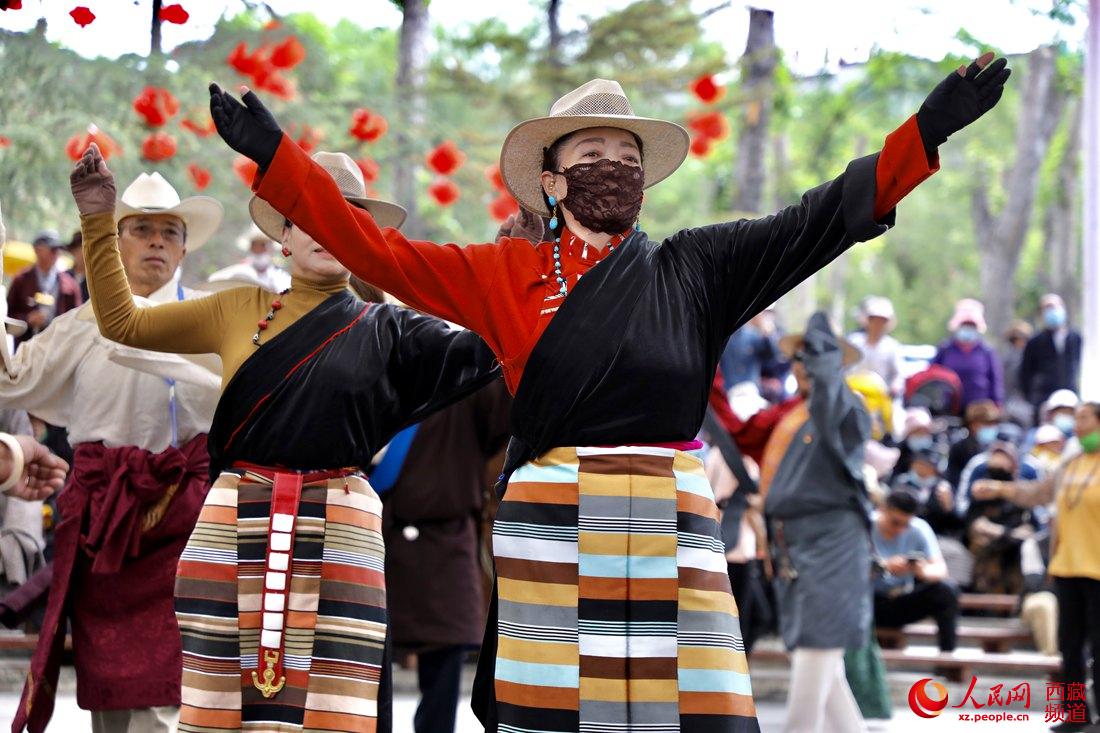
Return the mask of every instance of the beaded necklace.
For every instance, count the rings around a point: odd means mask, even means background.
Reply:
[[[567,281],[563,274],[561,262],[561,237],[557,237],[554,242],[553,251],[553,264],[555,276],[559,286],[559,294],[564,297],[568,292]],[[584,249],[581,257],[586,256],[588,246],[593,246],[566,229],[567,243],[571,245],[577,242],[583,243]],[[616,234],[608,243],[606,256],[610,256],[616,247],[624,241],[624,235]]]
[[[260,343],[261,332],[266,330],[269,326],[270,322],[274,319],[276,312],[284,306],[280,298],[285,296],[292,290],[288,288],[280,292],[280,297],[273,300],[266,317],[257,323],[257,330],[255,334],[252,338],[253,345],[258,347]]]

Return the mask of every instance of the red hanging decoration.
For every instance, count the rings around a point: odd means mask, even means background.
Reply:
[[[355,161],[363,175],[365,183],[371,183],[377,180],[380,170],[379,164],[370,158],[362,158]]]
[[[322,131],[307,124],[303,124],[300,134],[295,141],[297,145],[303,149],[306,153],[311,153],[325,136]],[[290,135],[294,134],[293,130],[294,126],[292,124]]]
[[[22,0],[0,0],[0,11],[17,10],[22,9]]]
[[[446,207],[451,205],[459,199],[460,195],[460,188],[451,180],[444,177],[437,177],[429,187],[428,190],[429,195],[441,206]]]
[[[306,56],[306,50],[296,37],[290,36],[273,48],[270,57],[271,64],[277,68],[284,69],[291,69],[302,61]]]
[[[426,163],[429,169],[439,175],[446,176],[453,174],[465,161],[466,157],[451,140],[447,140],[434,148],[426,157]]]
[[[690,152],[697,157],[703,158],[710,153],[712,143],[711,139],[697,136],[692,139],[690,146]]]
[[[499,164],[494,164],[486,168],[485,175],[495,190],[502,192],[506,191],[500,170]]]
[[[197,190],[204,190],[209,184],[212,177],[209,170],[195,163],[188,164],[187,172]]]
[[[180,121],[180,127],[192,133],[201,138],[208,137],[216,132],[216,128],[212,119],[207,114],[205,123],[201,124],[189,118],[185,118]]]
[[[706,104],[711,104],[721,99],[724,95],[726,90],[725,86],[717,84],[714,79],[712,74],[706,74],[695,79],[689,87],[692,93],[701,101]]]
[[[133,108],[145,121],[146,125],[154,128],[162,126],[179,111],[179,102],[167,89],[147,86],[133,102]]]
[[[365,108],[359,108],[354,111],[352,117],[352,123],[349,129],[349,133],[358,140],[373,143],[383,136],[388,129],[388,122],[383,116]]]
[[[277,19],[273,18],[266,23],[263,27],[263,30],[268,31],[272,31],[277,29],[281,27],[282,23]]]
[[[182,25],[188,21],[189,17],[189,13],[179,4],[172,4],[174,5],[163,6],[160,11],[159,15],[159,19],[165,22]]]
[[[250,159],[244,156],[238,156],[233,161],[232,166],[234,173],[241,179],[244,184],[250,188],[258,171],[258,165]]]
[[[84,6],[77,6],[70,11],[70,15],[76,24],[80,25],[82,28],[87,26],[93,22],[96,18],[90,9]]]
[[[12,142],[9,137],[0,135],[0,148],[6,148],[11,146]]]
[[[257,49],[255,53],[249,55],[246,42],[240,42],[230,53],[227,58],[227,63],[237,71],[246,76],[254,73],[256,68],[261,49]]]
[[[716,111],[690,113],[687,118],[687,127],[699,137],[714,141],[721,140],[729,134],[730,128],[726,117],[721,112]]]
[[[175,138],[164,132],[155,132],[146,137],[142,144],[141,152],[143,159],[152,162],[159,162],[170,158],[176,154],[177,146]]]
[[[285,77],[277,71],[272,72],[255,76],[253,79],[257,88],[261,90],[266,91],[279,98],[288,101],[293,99],[296,94],[296,88],[293,82],[289,79]]]
[[[80,133],[73,136],[66,142],[66,153],[71,160],[75,161],[80,159],[92,142],[97,144],[104,159],[109,160],[113,154],[122,154],[120,146],[108,135],[102,131],[94,124],[90,124],[85,133]]]
[[[488,210],[493,219],[499,222],[503,222],[510,216],[519,213],[519,206],[515,199],[507,193],[501,192],[493,200],[488,206]]]

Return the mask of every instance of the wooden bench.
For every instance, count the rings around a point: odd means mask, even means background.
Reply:
[[[16,633],[0,633],[0,652],[33,652],[37,645],[38,639],[38,634]],[[72,647],[72,641],[71,636],[66,636],[65,645],[66,650],[71,651]]]
[[[1014,623],[1010,626],[959,625],[957,632],[959,643],[978,645],[983,651],[993,653],[1007,653],[1019,644],[1030,644],[1033,640],[1031,630],[1022,625]],[[904,649],[910,640],[918,640],[925,643],[934,643],[938,637],[936,624],[924,622],[907,625],[901,629],[876,628],[876,634],[883,649]]]
[[[1017,595],[1005,594],[964,593],[959,596],[959,606],[962,611],[982,611],[1005,615],[1014,615],[1018,613],[1021,598]]]

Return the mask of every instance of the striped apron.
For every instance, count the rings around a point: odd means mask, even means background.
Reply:
[[[184,733],[237,730],[271,733],[296,730],[376,731],[387,625],[380,499],[362,476],[345,470],[301,475],[249,466],[222,473],[212,486],[194,531],[180,559],[176,588],[176,612],[183,644],[182,711],[178,730]],[[287,484],[297,505],[288,509]]]
[[[718,511],[700,459],[672,448],[631,446],[612,448],[556,448],[517,469],[511,477],[494,526],[493,542],[499,592],[498,641],[494,680],[500,731],[511,733],[554,732],[736,732],[758,730],[747,664],[719,532]]]

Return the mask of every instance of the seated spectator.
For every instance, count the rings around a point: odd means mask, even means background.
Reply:
[[[1043,476],[1047,475],[1054,471],[1060,463],[1067,443],[1066,437],[1058,427],[1048,423],[1039,426],[1035,431],[1032,437],[1033,445],[1029,453],[1030,457],[1036,464]]]
[[[989,400],[1000,406],[1004,400],[1003,376],[1000,358],[983,337],[986,329],[983,303],[972,299],[962,299],[956,304],[955,312],[948,325],[951,337],[940,344],[932,363],[950,368],[959,378],[962,386],[962,406],[964,410],[974,402]]]
[[[1040,419],[1042,423],[1050,423],[1059,429],[1067,439],[1074,436],[1075,414],[1080,401],[1076,393],[1068,389],[1060,389],[1051,394],[1040,408]]]
[[[1049,530],[1044,530],[1024,541],[1021,546],[1021,570],[1023,577],[1023,595],[1020,614],[1021,618],[1028,626],[1032,633],[1036,648],[1040,653],[1053,655],[1058,653],[1057,631],[1058,603],[1054,590],[1053,580],[1047,572],[1050,558],[1051,544],[1051,535]]]
[[[996,438],[998,426],[1001,420],[1001,412],[995,403],[989,400],[981,400],[968,406],[965,411],[966,432],[961,439],[954,441],[950,447],[945,477],[952,485],[958,487],[962,472],[973,457],[985,451]]]
[[[854,371],[870,371],[876,373],[885,381],[893,397],[901,396],[904,386],[902,371],[901,344],[890,333],[896,325],[896,316],[892,302],[887,297],[871,296],[864,300],[859,315],[859,320],[862,330],[849,334],[849,340],[862,351],[862,359],[854,366]]]
[[[910,458],[915,452],[932,448],[939,449],[945,439],[943,422],[933,419],[927,408],[921,407],[910,407],[905,410],[903,427],[898,443],[900,453],[891,481],[910,470]]]
[[[925,521],[916,516],[918,501],[915,495],[905,490],[895,490],[887,497],[885,506],[873,514],[872,539],[876,554],[882,559],[885,572],[875,580],[874,597],[875,626],[894,629],[930,616],[935,619],[938,629],[938,646],[941,651],[952,651],[956,648],[957,627],[959,612],[957,589],[947,581],[947,570],[935,534]]]
[[[1022,591],[1023,579],[1020,564],[1020,547],[1023,541],[1035,535],[1043,525],[1039,508],[1029,511],[1001,498],[974,500],[970,491],[973,482],[986,479],[1000,482],[1033,481],[1038,479],[1038,471],[1031,462],[1020,463],[1015,445],[999,440],[991,446],[989,452],[975,457],[965,471],[958,493],[965,517],[968,546],[974,557],[973,589],[977,592],[1018,594]]]
[[[948,576],[958,587],[966,587],[971,583],[973,560],[962,540],[964,525],[961,515],[957,511],[957,503],[954,489],[941,475],[942,456],[934,446],[912,453],[910,469],[896,478],[893,484],[894,489],[908,490],[918,498],[917,516],[926,521],[935,533],[948,570]]]

